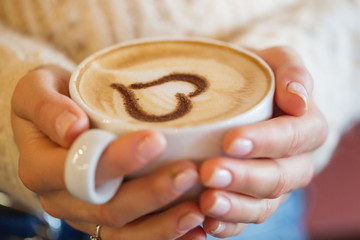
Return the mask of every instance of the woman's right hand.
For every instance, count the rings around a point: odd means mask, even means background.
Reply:
[[[182,203],[167,210],[154,214],[149,214],[172,202],[196,184],[199,178],[197,168],[191,161],[180,161],[146,176],[125,182],[121,186],[115,197],[106,204],[96,205],[84,202],[74,197],[67,191],[64,181],[64,167],[68,149],[74,139],[89,128],[89,121],[85,113],[69,98],[68,87],[70,73],[58,67],[52,66],[44,66],[29,73],[20,80],[14,92],[12,102],[12,124],[16,142],[20,151],[19,170],[20,178],[28,188],[39,195],[43,208],[52,216],[66,220],[71,226],[93,235],[97,224],[102,225],[101,236],[102,240],[113,239],[206,239],[206,235],[199,225],[203,222],[204,217],[197,204],[190,202]],[[96,175],[96,183],[99,184],[136,171],[157,158],[166,149],[166,140],[160,133],[152,131],[139,131],[119,138],[110,144],[100,159]]]

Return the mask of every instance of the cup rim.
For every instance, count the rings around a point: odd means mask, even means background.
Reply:
[[[270,101],[273,102],[273,96],[275,92],[275,76],[269,65],[262,59],[254,53],[244,48],[234,44],[218,40],[200,37],[152,37],[150,38],[144,38],[132,40],[115,44],[98,51],[85,58],[76,68],[72,74],[69,83],[69,90],[71,98],[88,114],[90,121],[96,125],[109,126],[110,129],[119,129],[114,132],[124,131],[126,132],[147,129],[151,129],[167,133],[188,132],[193,132],[198,130],[202,131],[204,129],[217,129],[235,124],[236,122],[245,120],[251,115],[252,115],[260,109]],[[246,111],[237,115],[219,121],[192,126],[174,127],[148,126],[139,124],[127,123],[123,121],[95,111],[90,108],[82,99],[77,90],[76,83],[76,79],[81,71],[87,64],[100,55],[119,48],[136,45],[144,43],[151,43],[151,42],[155,43],[164,42],[181,42],[206,43],[229,48],[249,56],[260,63],[268,72],[270,76],[270,86],[265,96],[256,104],[253,107]]]

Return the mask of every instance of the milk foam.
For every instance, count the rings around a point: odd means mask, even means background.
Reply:
[[[204,44],[179,42],[143,44],[139,46],[122,48],[102,55],[86,65],[78,78],[78,90],[83,101],[91,108],[101,113],[131,124],[140,124],[146,126],[177,127],[199,125],[226,119],[247,111],[262,100],[269,90],[270,82],[270,77],[264,67],[257,61],[243,54],[227,48]],[[156,122],[149,122],[136,119],[130,115],[125,106],[124,97],[110,85],[117,83],[128,86],[134,83],[147,83],[174,73],[193,74],[202,77],[207,80],[209,87],[199,95],[190,98],[192,109],[182,117],[170,121]],[[196,89],[194,85],[183,81],[173,81],[142,89],[133,89],[132,91],[139,105],[147,113],[155,115],[164,115],[174,110],[179,102],[175,96],[178,92],[187,95]]]

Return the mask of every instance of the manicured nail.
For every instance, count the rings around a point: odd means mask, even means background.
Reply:
[[[178,230],[183,231],[188,231],[198,226],[203,222],[204,218],[203,216],[198,214],[193,213],[189,213],[180,218],[180,219],[178,223]]]
[[[208,210],[209,213],[215,216],[220,216],[224,215],[228,212],[230,211],[231,206],[230,201],[226,198],[220,195],[217,195],[214,203]]]
[[[65,139],[67,133],[69,128],[70,128],[77,119],[76,115],[66,111],[67,112],[64,112],[57,117],[55,124],[56,131],[58,135],[61,139]]]
[[[232,175],[229,170],[226,169],[216,168],[215,169],[212,176],[204,183],[207,187],[220,188],[222,188],[228,186],[232,181]]]
[[[298,96],[303,100],[306,110],[308,107],[309,99],[308,94],[304,86],[301,84],[297,82],[291,82],[288,86],[287,88],[288,92],[289,92]]]
[[[182,193],[188,190],[195,185],[199,178],[198,173],[196,170],[192,169],[187,169],[175,175],[174,182],[175,188],[177,192]]]
[[[253,149],[253,143],[251,140],[240,138],[239,138],[232,142],[232,143],[228,149],[226,149],[226,153],[230,155],[239,156],[244,156],[250,153]]]
[[[226,227],[224,223],[219,221],[216,229],[210,231],[210,234],[215,235],[221,233],[225,230]]]
[[[166,140],[164,136],[160,134],[150,134],[152,135],[143,138],[139,144],[137,150],[137,155],[140,161],[145,162],[147,162],[159,156],[164,150],[166,146]]]

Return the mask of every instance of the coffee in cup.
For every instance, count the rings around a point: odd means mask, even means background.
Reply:
[[[248,55],[223,46],[200,42],[178,41],[170,41],[168,42],[146,42],[138,44],[119,47],[101,54],[86,63],[76,78],[76,91],[84,103],[90,108],[98,113],[127,125],[146,127],[179,128],[197,126],[222,121],[246,112],[261,102],[268,93],[271,87],[271,75],[261,62],[255,60]]]
[[[167,150],[158,160],[131,176],[135,177],[154,170],[172,161],[184,159],[202,160],[206,158],[222,155],[221,144],[222,138],[227,131],[235,127],[267,119],[272,116],[272,103],[274,91],[274,77],[269,67],[259,57],[244,49],[219,41],[199,39],[159,39],[155,40],[142,40],[113,46],[94,54],[81,63],[70,79],[70,96],[88,113],[92,128],[98,128],[111,132],[117,136],[141,129],[154,129],[163,132],[167,139],[168,145]],[[73,183],[69,174],[67,187]],[[70,168],[76,168],[75,164],[66,164]],[[81,142],[82,146],[87,143]]]

